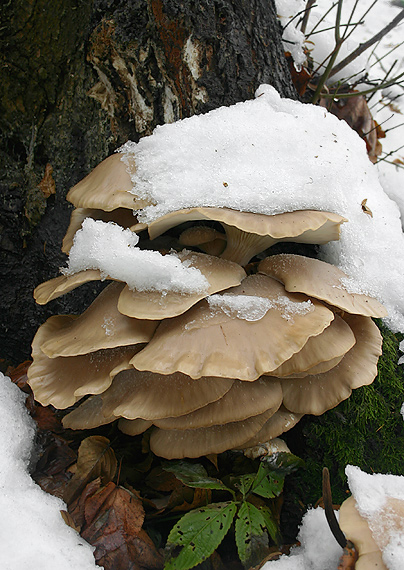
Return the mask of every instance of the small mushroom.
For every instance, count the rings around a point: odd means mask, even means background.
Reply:
[[[261,378],[253,382],[246,382],[235,380],[230,390],[219,399],[214,402],[202,407],[191,413],[173,418],[173,417],[155,420],[154,425],[163,429],[175,429],[179,430],[194,429],[244,420],[250,417],[263,413],[269,409],[279,408],[282,401],[282,392],[279,381],[267,378]]]
[[[230,379],[218,378],[202,378],[196,381],[180,373],[165,376],[146,371],[141,372],[132,368],[125,370],[116,375],[110,387],[99,396],[102,400],[102,414],[107,417],[113,415],[130,419],[138,419],[153,420],[158,418],[173,417],[189,413],[221,398],[229,391],[234,381]],[[82,417],[85,421],[86,402],[84,401]],[[76,410],[78,415],[79,406]]]
[[[88,394],[99,394],[105,391],[110,385],[114,376],[124,367],[129,368],[129,362],[138,349],[136,346],[127,346],[98,351],[88,354],[71,357],[59,357],[50,359],[41,351],[40,346],[55,333],[67,326],[68,327],[75,318],[70,316],[52,316],[37,331],[32,344],[32,350],[33,362],[28,370],[28,382],[34,392],[36,400],[44,406],[51,404],[60,409],[69,407],[82,397]]]
[[[259,431],[241,446],[234,448],[237,449],[243,449],[253,447],[259,445],[260,443],[269,441],[277,437],[291,429],[300,421],[304,414],[300,414],[292,413],[283,406],[281,406],[263,425]]]
[[[339,316],[335,314],[334,319],[324,331],[318,335],[310,337],[302,349],[282,364],[276,369],[272,371],[270,375],[276,377],[304,377],[310,374],[314,374],[324,372],[334,367],[353,346],[356,342],[354,334],[348,324]]]
[[[308,311],[300,314],[296,313],[292,319],[286,319],[282,307],[276,303],[280,296],[288,303],[300,306],[308,300],[304,295],[287,293],[279,282],[263,275],[250,275],[238,287],[228,290],[226,294],[245,296],[248,301],[255,296],[269,301],[267,312],[260,319],[250,321],[219,310],[212,310],[206,300],[201,301],[184,314],[162,322],[157,329],[155,335],[146,347],[133,358],[132,365],[139,370],[149,370],[163,374],[168,374],[179,371],[193,378],[204,376],[224,377],[250,381],[256,380],[260,375],[271,372],[302,349],[310,337],[320,334],[334,318],[334,314],[323,305],[314,300]]]
[[[311,297],[317,298],[352,314],[381,318],[387,316],[387,311],[377,300],[364,294],[350,293],[344,285],[343,282],[348,276],[335,266],[317,259],[291,254],[281,254],[268,257],[259,264],[259,271],[280,281],[284,284],[287,291],[304,293]]]
[[[223,253],[226,246],[226,236],[213,228],[206,226],[193,226],[182,232],[179,238],[180,245],[181,244],[188,247],[194,247],[196,246],[207,254],[218,256]]]
[[[122,314],[139,319],[160,319],[173,317],[182,314],[199,301],[207,296],[227,288],[239,285],[246,276],[244,269],[235,263],[204,254],[184,250],[178,254],[179,260],[188,267],[193,267],[199,270],[209,283],[209,290],[198,293],[188,294],[171,291],[135,291],[126,286],[119,297],[118,308]]]
[[[267,411],[259,415],[251,417],[243,421],[235,422],[203,428],[187,430],[163,430],[156,427],[152,432],[150,438],[150,448],[155,454],[168,459],[180,458],[188,457],[192,458],[215,453],[221,453],[225,451],[242,445],[256,434],[267,420],[276,412],[276,408]]]
[[[52,336],[41,345],[41,349],[49,358],[75,356],[100,350],[149,342],[158,324],[156,321],[133,319],[121,314],[117,309],[118,300],[124,286],[123,283],[116,282],[108,285],[83,314],[72,320],[69,325],[62,328],[58,331],[53,331]]]
[[[259,214],[247,212],[241,212],[225,208],[200,207],[185,209],[167,214],[150,223],[148,229],[151,240],[169,229],[186,221],[199,220],[213,220],[221,223],[226,233],[227,247],[220,256],[243,265],[248,263],[252,257],[270,247],[279,241],[291,241],[300,243],[323,244],[333,240],[339,240],[340,226],[346,219],[334,213],[309,210],[303,210],[272,215]]]
[[[119,152],[110,156],[97,165],[89,174],[72,188],[70,190],[67,195],[67,199],[77,208],[89,208],[100,209],[106,211],[116,210],[118,208],[126,208],[132,210],[136,210],[151,204],[146,200],[140,199],[132,193],[133,186],[130,175],[127,170],[127,167],[121,159],[122,155]],[[134,171],[134,164],[131,169]]]
[[[62,275],[42,283],[34,289],[34,298],[38,304],[43,305],[69,292],[85,283],[90,281],[103,280],[101,276],[101,271],[89,269],[87,270],[81,271],[71,275]]]
[[[297,413],[319,415],[332,408],[349,397],[353,389],[372,383],[377,374],[377,365],[378,359],[381,354],[382,338],[378,328],[373,322],[371,318],[355,315],[345,315],[344,318],[352,330],[356,339],[356,343],[345,355],[339,364],[327,372],[294,379],[284,378],[280,379],[284,396],[283,401],[284,406],[292,412]]]

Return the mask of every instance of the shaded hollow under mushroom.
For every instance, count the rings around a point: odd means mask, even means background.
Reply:
[[[199,220],[213,220],[221,223],[226,233],[227,243],[221,257],[238,263],[243,266],[249,262],[251,258],[280,241],[290,241],[298,243],[323,244],[333,240],[338,240],[340,235],[340,226],[346,219],[335,213],[312,210],[303,210],[272,215],[259,214],[247,212],[242,212],[225,208],[200,207],[186,209],[169,213],[151,222],[148,228],[150,238],[154,239],[169,229],[186,221]]]

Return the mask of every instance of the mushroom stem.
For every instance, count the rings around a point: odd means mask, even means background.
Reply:
[[[344,548],[347,546],[347,540],[345,536],[340,527],[335,515],[332,504],[332,500],[329,471],[327,467],[324,467],[322,474],[322,481],[323,499],[325,512],[328,524],[333,535],[336,540],[341,547]]]
[[[222,225],[226,231],[227,241],[227,245],[220,257],[227,260],[235,262],[244,267],[254,256],[275,244],[278,240],[268,235],[260,235],[246,232],[234,226],[227,225],[222,222]]]

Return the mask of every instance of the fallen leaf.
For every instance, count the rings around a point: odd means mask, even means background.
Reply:
[[[81,495],[69,509],[73,523],[81,528],[81,536],[88,542],[95,547],[94,556],[98,565],[103,566],[105,570],[159,570],[163,568],[163,557],[142,527],[145,515],[141,499],[126,489],[116,486],[113,482],[109,482],[105,487],[100,487],[101,479],[99,478],[87,486]]]
[[[82,441],[78,451],[78,457],[75,472],[65,491],[64,498],[65,502],[69,505],[81,492],[88,483],[95,478],[100,477],[103,484],[105,484],[112,480],[116,472],[117,466],[117,461],[114,453],[107,438],[100,436],[90,436]]]
[[[364,199],[361,203],[362,208],[363,212],[371,217],[373,217],[373,213],[372,212],[366,204],[367,204],[367,199]]]
[[[361,95],[352,97],[337,99],[321,99],[320,105],[327,108],[329,111],[340,119],[345,120],[351,128],[357,132],[365,141],[369,158],[374,164],[382,151],[382,146],[378,139],[385,136],[384,132],[374,120],[367,104],[366,98]]]
[[[305,92],[310,81],[312,76],[303,66],[299,72],[296,68],[293,58],[289,52],[287,51],[286,56],[293,83],[299,95],[302,96]]]

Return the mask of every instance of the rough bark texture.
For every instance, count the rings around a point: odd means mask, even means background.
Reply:
[[[68,223],[70,208],[65,198],[68,189],[89,172],[95,165],[128,139],[134,140],[151,133],[155,126],[250,98],[260,83],[270,83],[284,96],[295,97],[280,40],[280,30],[272,0],[52,0],[9,0],[0,9],[0,133],[0,249],[1,253],[0,358],[16,363],[30,356],[30,344],[37,326],[51,314],[80,312],[90,301],[100,284],[89,284],[43,307],[36,306],[32,297],[34,286],[56,275],[66,260],[59,250]]]

